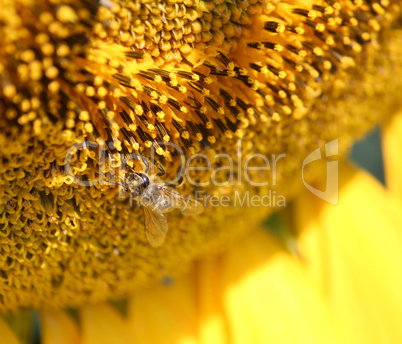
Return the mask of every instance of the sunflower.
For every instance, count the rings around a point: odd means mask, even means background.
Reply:
[[[396,343],[402,335],[398,325],[402,300],[398,293],[402,283],[398,271],[401,239],[398,231],[401,188],[397,164],[401,130],[398,93],[400,88],[402,35],[398,25],[400,7],[397,1],[192,1],[4,0],[0,21],[0,157],[1,229],[0,258],[0,308],[5,314],[0,326],[5,343],[29,342],[39,329],[42,343],[163,343],[200,342],[313,343],[332,342]],[[131,204],[139,186],[130,188],[130,177],[142,177],[141,188],[168,184],[179,203],[203,195],[203,214],[183,217],[178,211],[169,213],[152,232],[148,207]],[[383,127],[388,191],[367,174],[344,162],[352,143],[380,123]],[[281,240],[260,227],[262,222],[279,207],[286,207],[279,216]],[[185,161],[185,179],[182,186],[172,184]],[[339,182],[339,196],[326,192]],[[253,204],[270,194],[270,204]],[[150,199],[154,211],[163,206]],[[215,199],[228,205],[214,206]],[[186,205],[174,204],[185,213]],[[336,165],[340,176],[332,174]],[[319,147],[325,147],[324,159]]]

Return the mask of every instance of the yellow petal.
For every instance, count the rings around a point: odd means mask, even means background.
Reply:
[[[383,143],[382,141],[385,174],[387,187],[397,196],[402,199],[402,150],[402,110],[397,115],[393,116],[391,120],[383,129]]]
[[[118,312],[109,305],[105,304],[101,304],[97,305],[92,305],[84,307],[81,311],[82,339],[82,344],[120,344],[135,343],[123,318]]]
[[[340,165],[341,178],[339,200],[339,205],[333,206],[322,201],[307,191],[297,198],[295,217],[299,234],[299,249],[306,267],[328,300],[333,306],[339,318],[344,320],[346,326],[361,338],[361,343],[402,343],[401,321],[402,317],[402,276],[401,272],[402,252],[402,233],[401,204],[372,177],[364,172],[356,171],[344,165]]]
[[[335,319],[330,308],[325,303],[320,292],[314,287],[296,259],[281,248],[276,241],[262,231],[254,233],[231,249],[223,258],[221,270],[223,275],[224,303],[231,335],[234,343],[281,343],[305,343],[313,344],[318,343],[353,343],[350,337],[347,337],[339,323]]]
[[[20,344],[19,340],[17,338],[13,332],[11,330],[7,323],[0,317],[0,333],[1,343],[14,344]]]
[[[194,274],[189,274],[174,281],[173,285],[167,286],[160,285],[148,288],[135,294],[131,299],[129,303],[128,316],[128,322],[133,330],[133,333],[136,343],[147,344],[162,344],[169,343],[174,344],[178,343],[183,344],[187,344],[196,343],[196,328],[197,322],[196,311],[197,307],[195,295],[195,285]]]
[[[207,258],[207,257],[195,265],[196,278],[195,285],[197,293],[198,319],[198,337],[199,343],[207,344],[212,343],[229,343],[229,337],[223,306],[223,293],[219,281],[220,281],[222,272],[220,268],[220,258],[214,257]]]
[[[48,310],[41,312],[41,324],[42,344],[77,344],[81,343],[77,324],[65,312],[57,310]]]
[[[306,343],[310,344],[333,343],[356,343],[343,330],[317,288],[312,283],[306,275],[297,259],[289,254],[263,230],[256,230],[220,256],[203,259],[196,264],[192,273],[177,279],[170,287],[158,286],[136,294],[130,304],[129,318],[136,334],[135,339],[142,344],[151,343],[246,343],[279,343]]]

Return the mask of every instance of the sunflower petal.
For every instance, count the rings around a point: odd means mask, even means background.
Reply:
[[[82,344],[118,344],[135,343],[122,316],[108,304],[100,304],[98,305],[92,305],[84,307],[81,311],[82,335]]]
[[[220,270],[216,268],[217,262],[215,258],[206,258],[194,266],[192,273],[178,278],[169,286],[158,285],[138,293],[131,299],[129,309],[129,318],[137,341],[143,343],[181,343],[185,344],[198,343],[228,343],[226,324],[222,306],[222,295],[214,282],[220,279]]]
[[[369,343],[395,343],[402,342],[402,333],[400,323],[402,316],[402,277],[400,265],[402,258],[402,235],[400,231],[402,220],[400,216],[402,209],[401,204],[378,183],[375,179],[365,172],[355,170],[345,165],[341,165],[341,177],[339,202],[337,206],[329,205],[306,191],[296,200],[296,223],[300,237],[299,248],[306,268],[323,292],[326,298],[333,306],[339,319],[343,319],[346,326],[361,338],[360,342]]]
[[[77,324],[72,320],[65,312],[57,310],[46,310],[41,313],[42,339],[42,344],[77,344],[81,343]]]
[[[220,256],[203,259],[196,264],[192,273],[177,279],[172,286],[155,286],[135,295],[130,302],[129,313],[131,327],[135,329],[135,341],[143,343],[282,343],[354,343],[350,336],[346,336],[318,289],[311,282],[301,267],[297,259],[287,252],[264,230],[254,232]]]
[[[209,258],[205,258],[195,266],[196,276],[196,284],[198,312],[198,325],[199,323],[198,333],[199,343],[209,344],[210,343],[229,343],[228,331],[223,306],[223,294],[219,284],[222,272],[220,268],[220,257],[211,257]]]
[[[135,342],[143,344],[159,344],[172,343],[189,344],[196,343],[196,323],[197,325],[194,274],[181,277],[174,281],[172,285],[168,286],[158,285],[153,287],[149,287],[135,294],[130,300],[128,308],[128,322],[133,330]]]
[[[10,328],[6,322],[0,317],[0,327],[1,341],[2,343],[13,344],[20,344],[20,342]]]
[[[320,293],[316,290],[296,259],[280,247],[278,243],[262,230],[254,233],[233,248],[224,257],[222,263],[224,298],[224,304],[233,343],[341,343],[352,343],[351,338],[345,335],[322,298]]]
[[[393,116],[391,120],[383,129],[383,140],[382,144],[383,148],[384,166],[386,178],[386,186],[396,195],[402,199],[402,158],[401,154],[402,146],[402,110],[397,115]]]

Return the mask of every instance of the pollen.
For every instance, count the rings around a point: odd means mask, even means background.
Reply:
[[[143,171],[145,167],[139,156],[143,156],[158,177],[172,180],[181,165],[181,151],[186,159],[198,152],[211,159],[217,154],[233,157],[236,167],[252,153],[286,155],[276,178],[278,194],[292,195],[300,178],[295,179],[304,158],[321,144],[337,137],[343,137],[341,152],[346,152],[353,140],[380,120],[394,93],[378,87],[381,82],[401,90],[400,78],[391,77],[401,70],[402,42],[393,36],[400,11],[397,1],[312,0],[298,2],[280,1],[189,0],[139,1],[123,0],[89,1],[67,0],[3,0],[0,16],[0,201],[0,286],[0,309],[48,306],[63,307],[125,295],[135,288],[184,269],[192,259],[223,245],[265,217],[271,209],[246,209],[206,206],[204,214],[194,219],[173,213],[168,217],[169,229],[165,244],[156,250],[148,245],[144,232],[144,216],[141,207],[131,205],[123,187],[125,168]],[[228,187],[210,183],[213,168],[223,172],[222,161],[212,161],[210,170],[203,159],[194,159],[196,169],[192,179],[205,186],[194,187],[189,182],[177,190],[186,196],[200,190],[207,196],[228,194]],[[229,189],[261,195],[270,190],[239,183]],[[242,146],[243,158],[237,149]]]

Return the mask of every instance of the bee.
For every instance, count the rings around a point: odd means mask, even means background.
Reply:
[[[205,209],[201,203],[187,196],[184,196],[168,187],[165,184],[157,182],[154,178],[150,178],[146,173],[138,173],[130,170],[125,179],[125,185],[127,190],[131,195],[143,209],[144,213],[144,223],[145,231],[149,244],[153,247],[157,247],[163,244],[168,228],[167,220],[164,214],[172,211],[176,208],[180,210],[183,215],[198,215]]]

